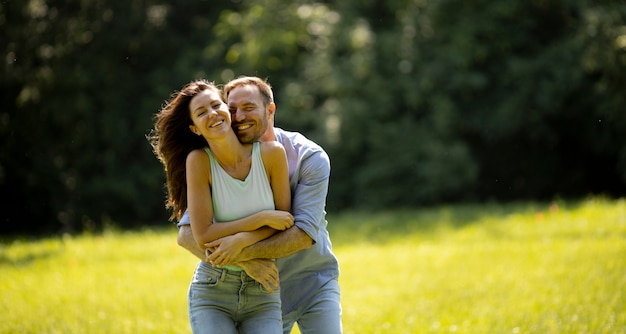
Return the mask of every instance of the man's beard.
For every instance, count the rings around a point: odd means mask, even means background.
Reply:
[[[262,119],[265,120],[261,123],[256,122],[254,126],[254,131],[250,133],[248,129],[240,132],[236,129],[237,125],[235,125],[233,129],[237,136],[240,142],[244,144],[248,144],[253,143],[259,141],[263,136],[267,130],[268,123],[265,117]]]

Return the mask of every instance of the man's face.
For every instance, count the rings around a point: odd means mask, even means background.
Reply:
[[[261,94],[256,86],[250,85],[238,87],[230,91],[227,99],[227,103],[232,119],[232,128],[242,143],[251,143],[260,140],[262,136],[266,133],[269,123],[269,115]]]

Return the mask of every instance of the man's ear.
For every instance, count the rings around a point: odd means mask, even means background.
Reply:
[[[189,125],[189,127],[190,131],[199,136],[201,135],[201,133],[195,125]]]
[[[267,109],[268,115],[273,117],[276,110],[276,106],[275,103],[271,102],[267,105]]]

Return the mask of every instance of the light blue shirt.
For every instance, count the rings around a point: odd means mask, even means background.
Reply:
[[[278,128],[274,128],[277,140],[285,147],[289,168],[290,185],[292,193],[292,213],[295,219],[295,225],[309,235],[313,241],[312,247],[298,252],[287,257],[278,259],[277,262],[280,273],[281,296],[283,315],[291,312],[302,302],[310,298],[318,289],[329,281],[338,277],[339,273],[338,261],[332,251],[332,247],[327,229],[325,206],[330,174],[330,161],[328,156],[322,148],[299,133],[285,131]],[[186,211],[178,225],[188,225],[190,220]]]

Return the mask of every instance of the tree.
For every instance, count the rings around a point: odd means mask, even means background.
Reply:
[[[0,49],[6,60],[0,70],[0,188],[5,197],[0,208],[3,213],[2,232],[67,232],[98,229],[109,223],[130,227],[166,222],[164,174],[145,137],[152,127],[152,117],[173,92],[197,77],[223,83],[239,75],[256,75],[270,80],[278,106],[277,126],[303,133],[323,146],[331,157],[332,171],[328,206],[332,211],[347,208],[391,208],[470,200],[543,199],[601,193],[617,196],[626,194],[626,95],[626,35],[622,29],[626,18],[626,5],[620,2],[591,2],[582,0],[513,2],[476,0],[297,1],[286,4],[278,0],[180,1],[174,5],[163,0],[62,2],[49,0],[5,1],[0,7]]]

